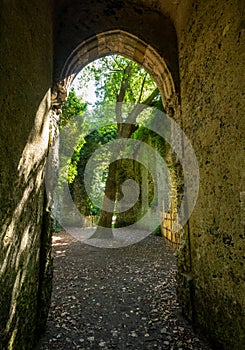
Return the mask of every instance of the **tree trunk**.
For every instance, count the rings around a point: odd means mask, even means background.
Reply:
[[[103,204],[99,221],[97,228],[91,238],[99,238],[108,239],[113,238],[112,223],[118,190],[117,179],[117,163],[116,161],[110,164],[105,189],[105,194]],[[122,81],[120,91],[117,97],[116,111],[115,109],[117,123],[118,133],[117,139],[125,138],[129,139],[138,127],[136,123],[136,120],[138,116],[147,106],[151,106],[152,102],[159,94],[158,88],[156,88],[146,100],[141,104],[136,104],[128,116],[125,123],[122,120],[122,103],[124,99],[126,91],[129,85],[129,79],[132,67],[130,63],[126,68],[124,78]],[[122,149],[120,146],[119,149],[114,149],[114,159],[118,157],[119,153]],[[109,206],[106,198],[109,198],[112,202]]]
[[[102,207],[100,217],[96,231],[94,233],[91,238],[101,238],[108,239],[113,238],[112,226],[112,222],[113,218],[115,205],[117,189],[117,183],[116,179],[117,175],[117,162],[114,162],[109,165],[108,176],[106,182],[104,198]],[[112,201],[111,205],[106,201],[106,197]]]
[[[97,228],[91,238],[101,238],[108,239],[113,238],[112,223],[118,190],[118,166],[121,162],[115,161],[109,164],[108,176],[106,181],[105,192],[101,213]],[[118,125],[118,135],[117,139],[124,138],[130,138],[131,136],[137,128],[137,125],[131,124],[122,123]],[[118,150],[114,150],[117,156],[119,156],[119,152],[123,149],[121,146]],[[108,203],[107,198],[113,202]],[[114,154],[114,160],[115,158],[115,153]]]

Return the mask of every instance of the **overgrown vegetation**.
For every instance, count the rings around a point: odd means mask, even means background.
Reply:
[[[120,158],[117,148],[107,153],[101,154],[95,174],[91,174],[93,180],[90,190],[97,203],[102,203],[107,196],[114,203],[109,212],[101,209],[91,201],[86,190],[83,178],[87,162],[95,151],[103,145],[113,140],[124,138],[133,138],[147,143],[159,153],[171,168],[172,162],[170,147],[160,136],[147,128],[147,118],[151,118],[147,112],[149,107],[155,107],[164,112],[161,98],[156,84],[147,72],[134,62],[121,56],[107,56],[96,61],[85,67],[78,77],[78,91],[83,91],[92,80],[95,86],[96,101],[92,107],[77,96],[75,90],[72,89],[64,106],[61,118],[61,129],[69,124],[75,115],[77,123],[84,126],[84,130],[79,139],[73,154],[66,166],[64,174],[67,178],[73,199],[78,209],[85,215],[100,215],[99,227],[112,228],[113,215],[116,210],[117,203],[122,197],[122,183],[129,178],[133,179],[139,184],[140,192],[138,201],[131,209],[117,215],[115,226],[124,226],[138,219],[151,204],[154,197],[154,187],[150,172],[141,164],[131,159],[119,159],[110,163],[111,156]],[[147,178],[147,201],[142,193],[142,187]],[[72,139],[76,126],[76,122],[69,132],[69,138]],[[93,237],[103,237],[104,233],[98,229]],[[105,126],[96,128],[102,118]],[[86,135],[92,125],[94,126],[94,130]],[[112,235],[112,231],[106,230],[108,236]],[[115,106],[112,116],[111,106]],[[110,165],[105,168],[105,164]],[[89,124],[90,128],[85,126]]]

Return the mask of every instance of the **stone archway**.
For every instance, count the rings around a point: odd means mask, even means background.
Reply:
[[[61,72],[68,58],[81,43],[88,43],[91,37],[97,51],[98,36],[118,30],[128,33],[138,41],[138,49],[133,51],[138,53],[142,59],[149,48],[146,42],[164,59],[173,79],[177,98],[171,95],[171,105],[178,107],[181,95],[181,117],[178,111],[172,109],[192,143],[199,161],[200,175],[200,190],[197,204],[188,224],[188,248],[183,250],[182,259],[179,263],[180,279],[180,296],[186,312],[197,328],[205,332],[224,349],[242,349],[245,343],[244,320],[245,301],[244,296],[244,149],[244,52],[244,1],[160,0],[105,0],[82,0],[24,1],[14,3],[5,1],[1,7],[1,79],[1,124],[2,136],[0,140],[1,152],[1,219],[2,225],[0,262],[2,266],[0,302],[3,307],[0,317],[0,346],[13,349],[32,349],[35,335],[40,332],[40,324],[44,325],[48,306],[51,264],[49,264],[50,238],[46,229],[43,196],[44,188],[45,158],[49,145],[48,141],[49,121],[47,114],[51,104],[49,91],[53,85],[53,116],[59,113],[59,108],[66,94],[66,86]],[[11,235],[3,240],[8,227]],[[38,192],[31,185],[40,183]],[[143,41],[142,55],[140,47]]]
[[[92,37],[84,41],[73,50],[68,57],[65,62],[59,78],[59,81],[53,89],[53,107],[57,108],[64,100],[67,94],[67,91],[76,75],[78,74],[81,69],[94,60],[107,55],[114,54],[120,54],[134,61],[139,64],[152,76],[158,87],[166,110],[171,116],[175,115],[176,118],[179,113],[179,100],[174,81],[170,70],[164,59],[160,56],[154,48],[136,36],[127,32],[120,30],[110,30],[112,31],[103,32]]]
[[[152,46],[148,44],[133,34],[120,30],[111,30],[93,36],[84,41],[73,50],[65,61],[59,77],[59,82],[53,87],[53,109],[51,114],[53,122],[53,129],[57,129],[57,125],[56,121],[60,118],[56,115],[61,113],[62,108],[62,104],[68,94],[69,89],[75,77],[86,65],[99,58],[109,55],[118,54],[134,61],[144,68],[152,77],[157,85],[160,92],[164,107],[168,115],[178,121],[180,120],[180,109],[179,98],[171,71],[165,61]],[[171,175],[172,179],[171,184],[173,196],[171,199],[171,204],[168,212],[174,222],[180,203],[180,198],[183,194],[178,192],[181,187],[180,181],[177,181],[177,175],[183,172],[179,163],[175,168]],[[180,232],[170,228],[171,234],[169,237],[169,232],[165,236],[175,243],[180,243]],[[177,164],[177,160],[172,152],[171,157],[173,164]],[[164,224],[166,219],[165,214],[161,214]],[[180,138],[178,138],[181,143],[184,141]],[[58,133],[54,130],[54,134]],[[166,231],[163,228],[163,233]]]

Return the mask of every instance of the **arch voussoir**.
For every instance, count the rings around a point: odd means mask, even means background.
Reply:
[[[57,104],[62,103],[66,97],[65,91],[69,90],[69,88],[76,75],[88,64],[97,59],[107,55],[119,54],[128,58],[141,65],[152,77],[155,81],[159,89],[167,113],[171,106],[171,108],[179,112],[179,103],[172,75],[163,57],[160,56],[154,48],[136,36],[121,30],[112,30],[110,31],[102,32],[84,41],[73,50],[65,62],[60,77],[59,82],[54,89],[55,93],[54,104],[55,108],[59,110],[61,106],[57,108]]]

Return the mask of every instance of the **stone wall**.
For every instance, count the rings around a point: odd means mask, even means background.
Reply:
[[[50,287],[42,289],[50,272],[48,266],[45,249],[49,249],[47,242],[47,231],[44,226],[47,225],[47,217],[43,216],[44,200],[44,183],[45,158],[48,144],[49,128],[47,113],[50,106],[50,88],[52,84],[52,13],[49,1],[2,1],[0,5],[0,38],[1,42],[0,63],[1,118],[0,159],[0,215],[1,219],[0,244],[0,349],[33,349],[34,338],[43,326],[43,319],[47,310],[44,306],[44,296],[48,306]]]
[[[106,31],[121,30],[127,32],[152,46],[165,61],[172,75],[176,90],[180,94],[182,113],[180,124],[193,144],[200,167],[200,190],[196,207],[185,229],[185,238],[179,256],[179,296],[186,313],[198,330],[204,331],[213,341],[216,349],[241,349],[245,347],[244,314],[245,307],[244,292],[244,201],[244,134],[245,130],[244,105],[244,58],[245,48],[244,1],[234,0],[191,0],[173,1],[167,0],[97,1],[55,0],[55,39],[52,38],[53,19],[49,1],[1,1],[0,8],[0,80],[1,101],[0,178],[1,253],[0,258],[0,349],[33,349],[34,338],[43,327],[50,295],[50,262],[49,257],[50,243],[48,215],[43,215],[45,205],[43,177],[48,139],[48,126],[47,113],[50,107],[50,88],[52,84],[52,47],[55,46],[55,84],[59,79],[65,62],[75,48],[84,41]]]
[[[96,51],[98,57],[103,47],[103,40],[106,45],[105,40],[113,40],[113,36],[102,36],[101,45],[100,50],[92,38],[101,33],[117,30],[124,31],[151,45],[164,58],[170,69],[176,86],[178,91],[179,83],[177,41],[176,32],[170,17],[162,12],[157,4],[160,1],[126,0],[122,1],[114,0],[101,1],[95,0],[83,0],[82,3],[78,0],[54,0],[55,4],[55,43],[54,41],[55,55],[54,76],[56,80],[67,77],[62,76],[62,71],[64,67],[66,59],[71,55],[75,57],[79,53],[75,49],[85,41],[90,39],[86,49],[91,59],[96,59],[92,49]],[[131,58],[134,47],[129,47],[136,44],[130,38],[125,44],[124,54],[130,53]],[[144,47],[139,47],[138,54],[144,54]],[[123,41],[117,37],[117,44],[120,45]],[[139,59],[135,56],[135,60],[141,63]],[[81,68],[83,62],[80,62]],[[112,46],[109,41],[108,45]]]
[[[238,349],[245,348],[245,311],[244,240],[245,236],[244,223],[244,208],[241,200],[245,190],[245,154],[244,149],[245,145],[244,74],[245,42],[244,1],[211,1],[193,1],[193,5],[189,14],[187,24],[179,39],[182,116],[184,130],[192,142],[200,167],[200,190],[198,200],[193,214],[186,229],[189,235],[190,250],[187,244],[180,255],[179,264],[181,274],[179,290],[185,310],[197,328],[205,332],[216,343],[215,348]]]

